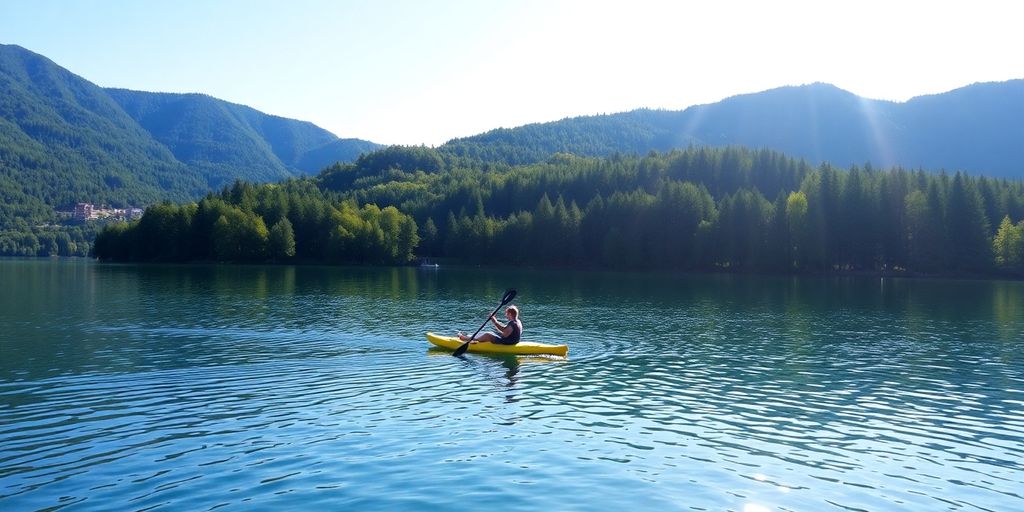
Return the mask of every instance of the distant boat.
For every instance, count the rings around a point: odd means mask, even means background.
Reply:
[[[430,263],[428,260],[424,260],[420,265],[421,268],[430,268],[435,269],[439,268],[439,264],[435,263]]]

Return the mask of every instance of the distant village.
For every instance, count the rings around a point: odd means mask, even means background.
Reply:
[[[144,212],[142,208],[135,207],[117,208],[109,208],[102,205],[98,207],[91,203],[77,203],[73,211],[57,211],[58,215],[77,221],[84,222],[91,220],[97,220],[101,219],[130,221],[141,217]]]

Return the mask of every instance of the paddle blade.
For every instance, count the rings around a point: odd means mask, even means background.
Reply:
[[[466,353],[468,350],[470,343],[471,342],[465,342],[453,352],[453,356],[457,357],[462,355]]]
[[[514,299],[518,292],[514,289],[508,289],[502,299],[501,306],[507,305],[509,303]]]

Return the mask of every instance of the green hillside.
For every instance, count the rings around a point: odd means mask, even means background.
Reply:
[[[641,109],[635,111],[611,115],[574,117],[551,123],[536,123],[514,128],[499,128],[474,136],[452,140],[438,148],[451,155],[472,160],[496,161],[515,165],[539,162],[556,153],[569,153],[584,156],[607,156],[615,153],[632,154],[643,154],[651,150],[664,151],[701,143],[692,135],[684,133],[679,129],[682,113],[673,111]]]
[[[258,181],[272,181],[285,178],[291,174],[274,154],[269,144],[259,136],[246,117],[232,110],[224,103],[204,95],[159,94],[112,89],[107,93],[152,136],[170,150],[177,160],[199,171],[209,186],[217,186],[231,180],[237,168],[245,168],[252,179]]]
[[[336,162],[353,161],[361,152],[374,150],[378,145],[356,139],[341,139],[310,123],[273,116],[203,95],[163,94],[100,88],[42,56],[18,46],[0,44],[0,255],[57,254],[38,241],[54,238],[58,232],[70,233],[81,242],[88,242],[89,226],[71,226],[55,212],[71,210],[78,201],[114,207],[151,205],[165,200],[180,201],[195,199],[237,179],[255,182],[273,181],[314,173]]]
[[[273,181],[304,174],[312,174],[338,161],[353,161],[362,151],[372,151],[378,145],[356,139],[343,140],[311,123],[268,115],[246,106],[235,104],[200,94],[178,94],[132,91],[121,89],[107,89],[108,94],[134,119],[157,140],[168,148],[178,160],[190,167],[201,171],[212,189],[241,177],[253,181]]]
[[[18,218],[31,224],[53,218],[45,207],[66,209],[81,201],[120,205],[153,203],[162,199],[180,200],[203,193],[207,188],[206,182],[193,175],[165,148],[136,123],[100,88],[80,78],[42,57],[15,46],[0,46],[0,188],[5,204],[0,223],[0,228],[10,225]]]

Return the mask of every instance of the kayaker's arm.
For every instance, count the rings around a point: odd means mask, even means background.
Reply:
[[[502,336],[507,336],[512,333],[507,331],[508,329],[508,324],[502,325],[493,314],[490,318],[498,330],[501,332]]]

